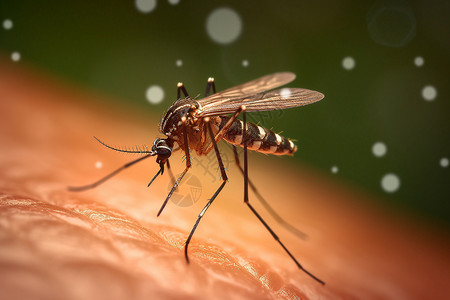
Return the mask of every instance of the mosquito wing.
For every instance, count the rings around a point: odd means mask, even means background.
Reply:
[[[225,99],[230,98],[237,98],[255,94],[262,92],[268,91],[286,84],[294,80],[296,76],[294,73],[286,72],[281,72],[268,75],[262,77],[243,84],[238,85],[211,95],[197,101],[203,106],[213,103],[221,102]]]
[[[202,108],[196,112],[197,117],[213,116],[233,113],[242,105],[246,105],[246,112],[277,110],[292,108],[310,104],[319,101],[324,98],[323,94],[319,92],[311,90],[299,88],[285,88],[277,90],[257,93],[252,95],[233,97],[223,97],[214,102],[203,104],[199,101],[202,105]]]

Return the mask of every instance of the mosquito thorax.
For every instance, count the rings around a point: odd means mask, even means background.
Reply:
[[[191,117],[192,113],[200,107],[198,102],[190,98],[186,98],[177,100],[168,110],[161,120],[161,124],[160,128],[161,132],[174,140],[178,140],[179,135],[182,131],[182,118],[186,117],[188,121],[192,121]]]

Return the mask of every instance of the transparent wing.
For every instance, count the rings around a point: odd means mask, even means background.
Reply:
[[[253,95],[262,92],[268,91],[286,84],[294,80],[296,76],[294,73],[286,72],[281,72],[268,75],[262,77],[240,85],[235,86],[225,90],[199,100],[197,101],[203,106],[213,103],[219,104],[229,99],[240,98],[246,96]]]
[[[202,117],[220,115],[233,113],[242,105],[246,105],[246,112],[259,111],[264,111],[286,109],[306,105],[319,101],[324,98],[323,94],[316,91],[298,88],[285,88],[272,91],[263,92],[248,96],[234,97],[225,97],[215,102],[205,104],[196,114],[197,117]]]

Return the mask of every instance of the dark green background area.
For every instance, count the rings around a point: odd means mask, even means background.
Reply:
[[[449,139],[450,17],[449,1],[248,1],[180,1],[176,6],[159,0],[155,10],[147,14],[139,13],[133,1],[14,1],[1,0],[0,5],[0,21],[11,19],[15,24],[11,30],[0,29],[0,51],[8,57],[14,50],[21,53],[21,63],[33,64],[63,78],[124,100],[124,105],[135,106],[162,114],[175,99],[177,81],[183,81],[192,95],[203,93],[207,77],[214,76],[219,90],[277,71],[290,71],[297,74],[297,79],[289,86],[314,89],[324,93],[326,98],[317,104],[272,115],[256,115],[253,120],[260,118],[264,125],[297,140],[300,150],[293,159],[319,168],[324,172],[369,190],[390,205],[404,211],[413,211],[450,226],[450,167],[444,168],[439,165],[440,158],[450,157]],[[218,45],[208,36],[205,25],[208,15],[215,9],[224,6],[234,9],[242,19],[242,33],[236,41],[227,45]],[[380,186],[382,175],[396,173],[401,181],[401,188],[393,194],[385,193]],[[145,89],[154,84],[162,86],[166,95],[162,104],[152,105],[145,98]],[[437,88],[438,96],[433,102],[425,101],[421,95],[422,88],[430,84]],[[377,140],[386,143],[388,151],[384,157],[375,157],[370,149]],[[352,56],[357,63],[353,70],[345,70],[341,64],[345,56]],[[426,63],[421,67],[414,66],[415,56],[422,56]],[[332,175],[329,168],[338,165],[339,173]],[[177,58],[183,61],[182,68],[175,65]],[[242,67],[242,60],[249,60],[249,67]]]

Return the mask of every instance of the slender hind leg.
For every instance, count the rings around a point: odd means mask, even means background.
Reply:
[[[196,229],[199,224],[201,219],[223,188],[227,182],[228,178],[226,174],[225,170],[217,144],[214,139],[214,135],[212,131],[211,126],[209,122],[209,118],[205,118],[205,122],[213,144],[216,155],[220,169],[223,182],[222,183],[208,202],[199,214],[197,219],[186,241],[185,246],[185,257],[187,262],[189,263],[188,250],[188,246]]]
[[[270,233],[274,239],[278,242],[285,251],[294,261],[298,267],[312,278],[323,285],[326,283],[319,279],[304,268],[297,260],[280,240],[278,236],[275,233],[250,203],[248,197],[248,187],[249,183],[248,174],[248,170],[247,147],[247,132],[246,115],[244,109],[243,114],[243,131],[244,153],[244,201],[252,212],[259,220]]]
[[[295,235],[302,239],[306,239],[307,235],[283,219],[271,206],[262,196],[258,191],[250,179],[248,179],[248,183],[250,187],[261,203],[264,207],[278,223],[290,231]],[[236,147],[235,145],[231,145],[233,149],[235,160],[235,162],[237,166],[240,170],[243,176],[244,174],[244,170],[242,169]]]

